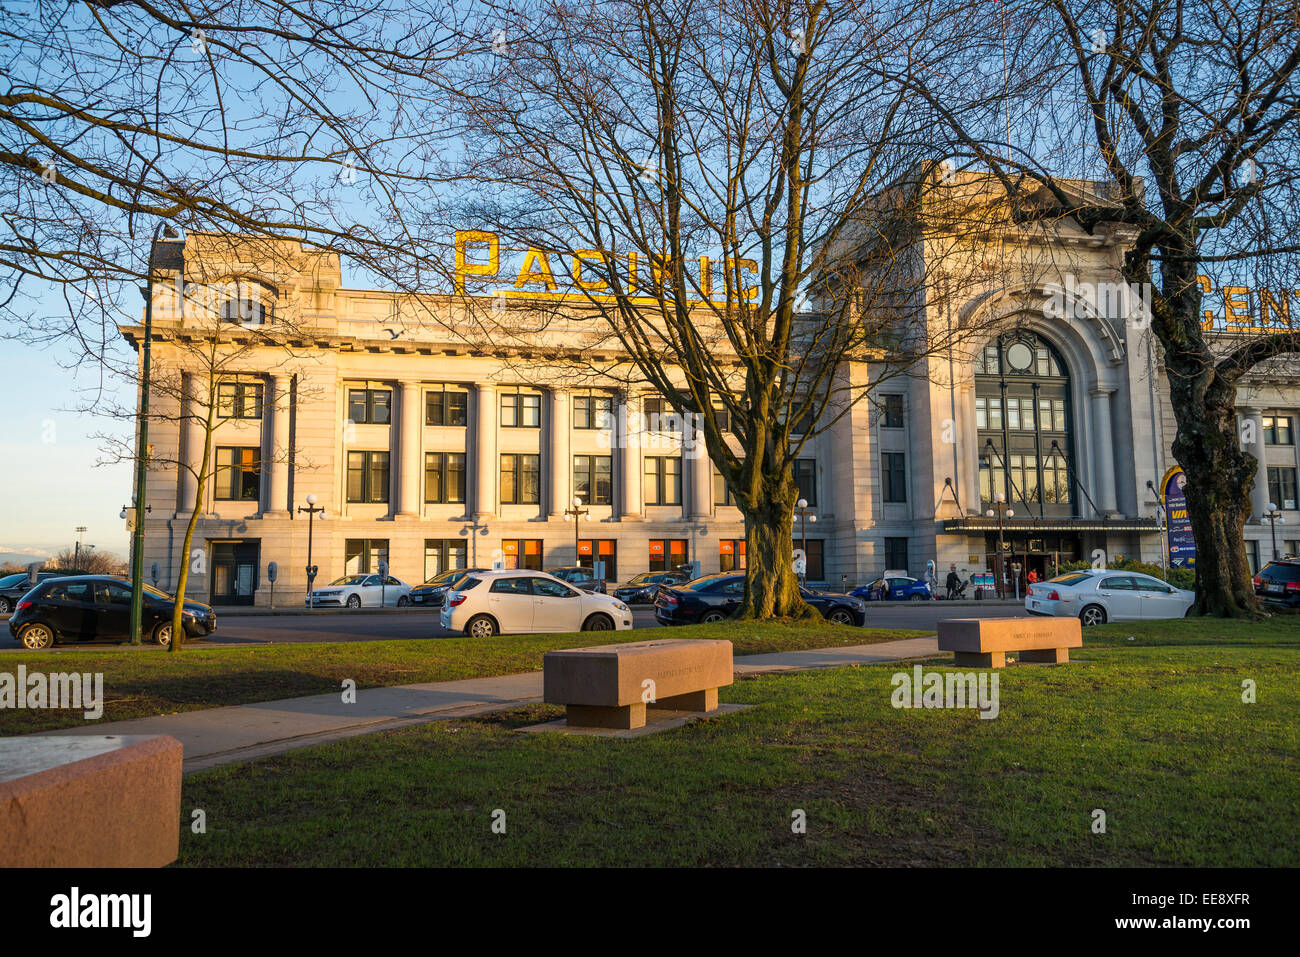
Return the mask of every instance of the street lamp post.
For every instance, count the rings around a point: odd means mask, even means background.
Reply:
[[[153,233],[148,254],[146,285],[141,289],[146,305],[143,342],[141,348],[141,386],[138,419],[138,442],[135,479],[136,525],[133,537],[132,560],[132,594],[130,614],[130,644],[140,645],[142,616],[144,525],[141,512],[149,512],[146,502],[146,471],[148,447],[148,427],[153,294],[153,253],[161,235],[169,239],[179,238],[179,234],[175,227],[165,221],[159,223]]]
[[[590,521],[590,510],[582,507],[582,498],[574,496],[571,507],[563,512],[565,522],[573,522],[575,531],[575,565],[580,565],[580,521]],[[595,567],[595,558],[593,554],[593,575]]]
[[[801,550],[804,556],[805,570],[800,577],[802,585],[806,582],[807,543],[806,528],[808,522],[816,523],[817,515],[807,515],[809,506],[806,499],[800,498],[796,503],[796,510],[799,514],[801,529]]]
[[[1272,558],[1275,562],[1278,558],[1278,554],[1276,542],[1276,525],[1285,523],[1278,507],[1275,503],[1269,502],[1261,519],[1269,522],[1271,527],[1272,551]]]
[[[74,570],[80,570],[80,555],[82,547],[82,537],[87,528],[86,526],[78,526],[74,528],[78,535],[74,551]]]
[[[1161,554],[1162,576],[1167,582],[1168,576],[1167,507],[1164,495],[1156,491],[1153,482],[1148,480],[1145,486],[1153,493],[1154,501],[1146,503],[1155,506],[1160,527],[1161,539]]]
[[[309,517],[309,525],[308,548],[306,571],[307,579],[307,601],[309,607],[314,607],[312,596],[313,583],[318,571],[317,567],[312,562],[313,534],[313,522],[316,514],[323,514],[325,510],[323,506],[319,507],[315,504],[317,500],[315,494],[310,494],[306,497],[307,507],[300,506],[296,509],[300,513],[307,513]]]
[[[1009,507],[1005,500],[1005,495],[1000,492],[995,493],[993,505],[985,513],[986,517],[992,518],[996,515],[998,522],[998,554],[995,566],[995,576],[996,592],[999,598],[1004,598],[1004,586],[1005,564],[1003,528],[1004,518],[1014,517],[1014,510]]]

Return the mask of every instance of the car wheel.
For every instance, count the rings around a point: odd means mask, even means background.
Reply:
[[[911,601],[922,601],[926,600],[926,596],[922,594],[918,593],[917,594],[913,594],[910,598]]]
[[[583,623],[581,631],[601,631],[614,629],[614,624],[612,620],[608,615],[602,614],[593,614]]]
[[[727,616],[720,611],[715,610],[711,610],[705,612],[699,619],[700,623],[705,624],[713,624],[723,622]]]
[[[1083,608],[1080,612],[1079,617],[1082,625],[1086,627],[1091,626],[1105,624],[1107,620],[1107,615],[1105,609],[1094,603]]]
[[[173,632],[171,621],[166,621],[158,624],[154,630],[152,636],[153,642],[163,647],[171,645]]]
[[[51,647],[54,642],[54,634],[50,627],[41,623],[33,623],[21,628],[19,635],[19,639],[25,649],[32,650],[41,650]]]
[[[408,596],[403,595],[398,597],[397,604],[398,607],[405,607],[410,605],[410,600]]]
[[[472,637],[481,638],[494,637],[497,633],[497,627],[495,621],[487,615],[478,615],[471,619],[465,627],[466,634]]]
[[[826,616],[828,621],[834,624],[843,625],[849,625],[853,623],[853,616],[847,609],[837,608],[832,611]]]
[[[347,598],[346,605],[349,609],[355,610],[361,608],[361,600],[359,595],[353,594]]]
[[[8,597],[0,596],[0,614],[9,614],[12,610],[12,603]]]

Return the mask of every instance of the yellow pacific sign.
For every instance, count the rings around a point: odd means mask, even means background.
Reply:
[[[529,247],[514,267],[504,268],[498,234],[480,230],[459,230],[455,232],[454,293],[465,296],[468,280],[493,286],[492,295],[505,297],[585,301],[611,301],[617,298],[605,276],[618,274],[624,294],[632,293],[631,302],[647,304],[658,302],[666,277],[666,261],[656,256],[648,261],[635,252],[617,253],[583,248],[564,254],[538,247]],[[720,304],[713,298],[716,261],[705,255],[689,260],[688,269],[701,298],[689,300],[692,305]],[[753,274],[755,284],[743,287],[743,299],[752,303],[758,299],[757,263],[751,259],[726,258],[725,267],[730,273],[742,276]]]
[[[1291,299],[1300,300],[1300,290],[1290,289],[1271,290],[1263,288],[1256,291],[1247,286],[1228,285],[1219,287],[1222,307],[1221,315],[1209,309],[1203,310],[1202,329],[1234,332],[1253,332],[1292,328]],[[1214,295],[1214,287],[1209,277],[1199,274],[1198,280],[1204,297]],[[1300,319],[1300,307],[1297,312]]]

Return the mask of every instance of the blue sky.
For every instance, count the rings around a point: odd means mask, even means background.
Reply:
[[[123,430],[123,423],[76,412],[81,397],[77,391],[94,383],[94,370],[88,369],[79,375],[60,366],[58,347],[43,349],[10,340],[0,340],[0,408],[4,408],[4,425],[0,438],[0,501],[4,502],[4,516],[0,526],[0,554],[29,551],[35,560],[75,544],[79,524],[88,527],[82,541],[126,558],[128,537],[118,512],[129,499],[132,477],[130,464],[96,465],[104,455],[92,434]]]

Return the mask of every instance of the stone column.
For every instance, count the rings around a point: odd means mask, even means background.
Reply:
[[[402,382],[400,389],[400,433],[398,449],[399,490],[398,495],[399,515],[418,517],[421,509],[423,468],[421,391],[419,382]]]
[[[271,421],[271,431],[269,473],[269,496],[268,513],[278,518],[286,516],[289,510],[288,496],[289,474],[289,432],[290,410],[289,405],[291,377],[285,373],[269,376],[269,397]]]
[[[1256,459],[1257,466],[1254,487],[1251,494],[1252,522],[1261,522],[1269,499],[1268,478],[1262,420],[1262,408],[1248,407],[1241,410],[1242,415],[1249,424],[1254,441],[1246,446]],[[1280,507],[1283,503],[1274,503]]]
[[[1092,492],[1093,500],[1103,518],[1117,511],[1116,483],[1111,415],[1111,389],[1097,388],[1091,391],[1095,435],[1093,445],[1096,466],[1094,470],[1095,486]]]
[[[688,516],[692,518],[707,519],[712,515],[712,463],[708,454],[703,425],[699,424],[692,428],[693,448],[683,450],[683,465],[687,475],[683,477],[690,481],[690,493],[687,499],[689,506]]]
[[[620,400],[620,408],[616,415],[616,427],[610,430],[611,442],[616,445],[617,467],[619,475],[620,491],[618,508],[621,521],[642,521],[642,472],[641,447],[644,434],[641,417],[641,396],[634,392],[626,392]]]
[[[204,426],[203,419],[206,413],[206,382],[204,377],[190,373],[185,375],[186,382],[185,415],[182,425],[184,437],[184,461],[187,466],[179,469],[180,492],[179,504],[180,512],[177,517],[188,517],[194,508],[197,491],[197,476],[201,466],[204,443]],[[216,477],[213,472],[207,483],[210,491]]]
[[[497,468],[496,455],[496,438],[498,414],[497,395],[494,385],[480,383],[475,385],[476,400],[475,409],[475,483],[474,518],[482,519],[495,517]]]
[[[569,404],[566,392],[553,386],[548,391],[548,450],[546,470],[548,489],[547,495],[549,518],[562,519],[564,512],[569,506],[572,466],[570,450],[569,421]]]

